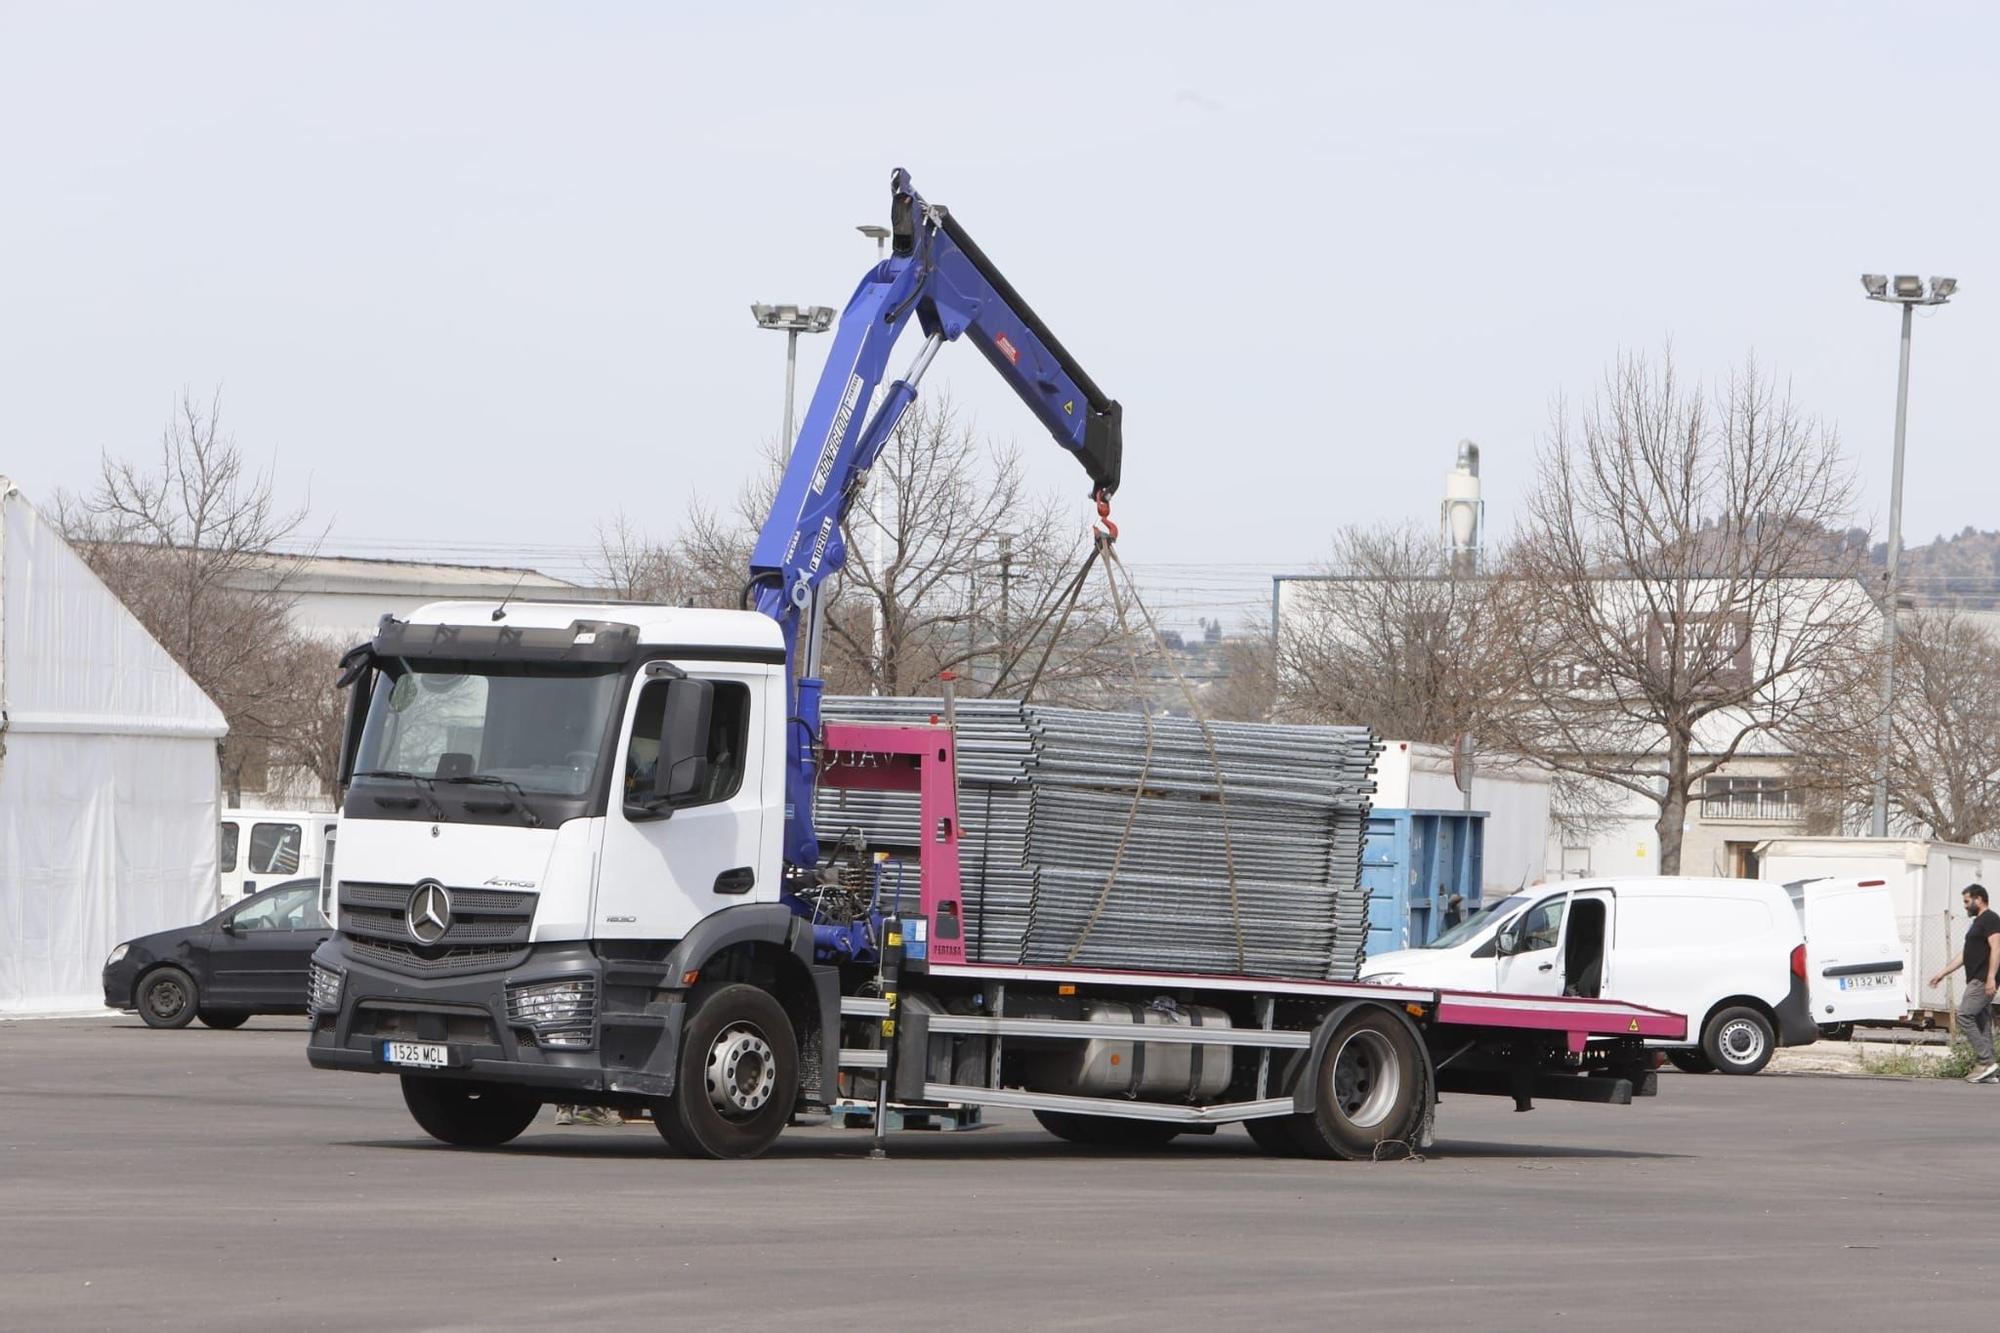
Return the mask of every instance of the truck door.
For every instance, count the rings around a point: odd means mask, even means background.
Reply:
[[[671,677],[648,678],[643,669],[630,695],[619,739],[593,915],[593,935],[600,938],[679,939],[702,918],[729,906],[776,899],[775,866],[760,864],[764,842],[765,784],[783,779],[765,770],[767,710],[758,707],[768,675],[752,668],[702,667],[687,662],[684,668],[715,684],[706,779],[700,801],[655,816],[634,803],[652,792],[658,756],[660,725]]]
[[[1515,922],[1502,928],[1498,942],[1495,989],[1498,993],[1541,996],[1560,996],[1564,987],[1563,933],[1571,895],[1565,892],[1542,898],[1529,907]]]
[[[1823,1028],[1859,1022],[1893,1022],[1907,1015],[1905,958],[1887,887],[1879,882],[1827,880],[1801,885],[1800,907],[1806,944],[1809,997],[1815,1022]]]

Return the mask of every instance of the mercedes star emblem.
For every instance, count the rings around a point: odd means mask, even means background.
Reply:
[[[416,886],[408,905],[408,929],[411,937],[421,944],[432,945],[440,941],[449,929],[451,918],[451,903],[448,891],[436,880],[424,880]]]

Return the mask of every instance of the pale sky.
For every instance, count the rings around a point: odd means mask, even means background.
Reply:
[[[1837,427],[1865,483],[1864,522],[1886,521],[1896,313],[1862,298],[1862,271],[1956,275],[1962,295],[1916,324],[1905,540],[2000,522],[1987,372],[2000,354],[2000,184],[1992,165],[2000,18],[1978,5],[995,5],[28,4],[0,3],[0,467],[37,499],[88,484],[100,454],[145,455],[180,388],[221,389],[236,440],[329,529],[328,553],[521,560],[573,574],[598,522],[620,509],[664,535],[695,495],[728,499],[781,419],[784,339],[752,325],[751,301],[841,304],[874,254],[854,225],[885,220],[889,170],[906,165],[929,200],[948,205],[1125,412],[1124,547],[1166,620],[1256,613],[1273,574],[1310,566],[1341,523],[1434,519],[1458,438],[1482,443],[1492,519],[1504,528],[1555,395],[1585,396],[1618,351],[1674,344],[1684,372],[1717,378],[1751,349]],[[1029,454],[1039,483],[1082,497],[1084,477],[968,347],[947,348],[928,381]],[[802,347],[801,405],[824,350]]]

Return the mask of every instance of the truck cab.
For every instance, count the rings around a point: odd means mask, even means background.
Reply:
[[[646,1072],[696,977],[671,965],[675,948],[701,929],[794,956],[793,984],[810,987],[810,938],[796,951],[797,919],[779,903],[783,810],[784,650],[776,624],[754,613],[646,606],[439,603],[383,626],[369,646],[350,655],[351,709],[343,765],[346,782],[334,892],[339,932],[315,958],[316,1015],[309,1056],[324,1068],[450,1068],[585,1093],[646,1089]]]

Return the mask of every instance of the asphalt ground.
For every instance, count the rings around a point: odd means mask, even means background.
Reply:
[[[257,1020],[243,1030],[159,1032],[109,1019],[0,1023],[0,1328],[66,1328],[779,1328],[783,1327],[1551,1329],[1555,1327],[1854,1330],[1993,1327],[1999,1298],[2000,1086],[1768,1075],[1745,1079],[1662,1074],[1660,1096],[1625,1107],[1550,1104],[1516,1115],[1507,1101],[1453,1096],[1439,1110],[1439,1142],[1424,1160],[1352,1165],[1266,1158],[1238,1128],[1140,1155],[1075,1148],[1014,1117],[969,1133],[894,1136],[892,1161],[866,1161],[867,1135],[825,1127],[794,1130],[755,1163],[697,1163],[669,1157],[651,1127],[556,1127],[550,1111],[508,1149],[475,1153],[435,1145],[409,1121],[393,1079],[310,1070],[300,1020]]]

